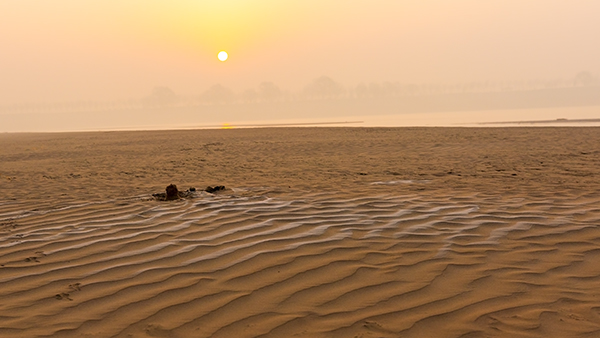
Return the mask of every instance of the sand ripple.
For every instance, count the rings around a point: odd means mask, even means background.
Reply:
[[[257,197],[211,196],[165,203],[140,197],[91,203],[56,205],[44,201],[35,206],[22,202],[4,202],[0,214],[0,336],[5,337],[432,337],[538,337],[559,336],[600,337],[600,198],[599,194],[553,195],[534,197],[469,194],[445,196],[439,194],[377,195],[350,197],[332,193],[317,193],[300,196]]]

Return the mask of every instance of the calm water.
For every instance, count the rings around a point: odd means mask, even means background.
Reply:
[[[278,113],[282,118],[271,119],[257,118],[252,115],[242,119],[234,119],[218,112],[210,113],[199,113],[190,109],[167,111],[152,110],[96,112],[78,113],[74,112],[66,113],[0,114],[0,132],[49,132],[72,131],[129,130],[187,129],[206,128],[231,128],[298,125],[303,126],[317,125],[322,126],[390,127],[417,126],[467,126],[471,127],[526,126],[600,126],[600,122],[575,123],[571,122],[487,124],[485,123],[570,119],[600,119],[600,105],[589,107],[572,107],[456,112],[411,113],[378,115],[376,111],[369,115],[345,115],[337,111],[329,117],[284,118],[285,112]],[[299,112],[290,112],[290,116],[302,116]]]

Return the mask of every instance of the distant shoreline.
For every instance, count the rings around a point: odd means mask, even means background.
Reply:
[[[0,113],[0,132],[31,132],[113,130],[159,130],[202,128],[222,128],[227,122],[233,126],[248,127],[330,125],[357,124],[359,120],[372,127],[372,117],[377,116],[381,125],[460,125],[468,126],[482,122],[495,121],[502,125],[502,120],[514,121],[523,118],[523,122],[563,117],[583,119],[600,118],[596,111],[581,115],[559,112],[534,116],[530,114],[518,115],[508,113],[516,110],[600,107],[600,86],[592,86],[515,92],[463,93],[415,96],[302,101],[294,102],[278,102],[232,105],[205,105],[185,107],[159,107],[143,109],[117,109],[104,112],[94,111]],[[485,112],[469,119],[452,120],[453,113]],[[437,116],[429,115],[429,120],[417,118],[417,114],[437,114]],[[558,121],[572,126],[577,120]],[[579,121],[579,123],[589,123],[597,121]],[[509,112],[504,116],[498,115],[504,111]],[[383,116],[387,116],[389,122],[383,120]],[[559,123],[555,122],[533,122],[538,123]]]
[[[552,120],[536,120],[514,121],[507,121],[489,122],[485,122],[477,123],[477,125],[486,125],[509,124],[552,124],[575,123],[600,123],[600,118],[584,119],[576,119],[559,118]]]

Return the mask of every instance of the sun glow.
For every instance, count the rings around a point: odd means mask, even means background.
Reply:
[[[228,56],[227,52],[223,51],[220,51],[218,54],[218,59],[223,62],[224,60],[225,62],[228,58]]]

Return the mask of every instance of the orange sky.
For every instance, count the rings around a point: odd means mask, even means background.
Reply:
[[[168,86],[180,95],[196,95],[217,82],[239,92],[265,81],[272,81],[283,89],[297,90],[318,76],[326,75],[345,85],[355,85],[363,81],[436,82],[452,83],[469,81],[567,78],[584,69],[598,75],[600,70],[599,20],[600,0],[375,0],[371,1],[311,0],[228,0],[210,1],[188,0],[89,0],[2,0],[0,4],[0,104],[33,101],[138,98],[148,94],[154,86]],[[215,56],[221,50],[229,51],[230,59],[223,64]]]

